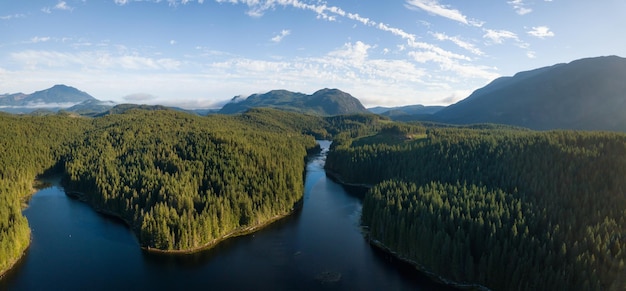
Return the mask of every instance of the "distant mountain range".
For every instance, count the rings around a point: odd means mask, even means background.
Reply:
[[[10,94],[4,94],[0,95],[0,111],[4,111],[14,113],[26,113],[42,109],[56,111],[62,108],[67,108],[83,102],[94,102],[99,101],[87,93],[65,85],[56,85],[48,89],[39,91],[29,94],[20,93]]]
[[[615,56],[582,59],[571,62],[519,73],[511,77],[503,77],[495,80],[486,86],[473,92],[469,97],[434,114],[431,119],[439,122],[459,124],[484,123],[494,123],[514,125],[540,130],[555,129],[605,130],[618,131],[626,131],[626,59]]]
[[[498,78],[486,86],[475,91],[467,98],[448,107],[415,105],[396,107],[377,107],[365,109],[358,99],[338,89],[322,89],[310,95],[282,90],[275,90],[262,94],[254,94],[247,97],[235,97],[220,110],[188,110],[172,107],[125,104],[117,105],[112,102],[103,102],[78,89],[63,85],[56,85],[51,88],[29,94],[18,93],[0,95],[0,111],[15,113],[49,114],[61,110],[89,116],[120,113],[133,108],[156,109],[173,109],[203,115],[214,113],[230,114],[243,112],[255,107],[268,107],[285,110],[326,116],[369,112],[387,116],[395,120],[418,120],[457,124],[492,123],[525,127],[538,130],[565,129],[626,131],[626,58],[608,56],[577,60],[567,64],[560,64],[518,73],[511,77]]]
[[[245,98],[239,97],[235,97],[218,112],[224,114],[230,114],[244,112],[251,108],[262,107],[267,107],[303,113],[321,115],[336,115],[358,113],[366,113],[367,111],[360,101],[349,94],[337,89],[322,89],[310,95],[282,90],[275,90],[262,94],[254,94]]]

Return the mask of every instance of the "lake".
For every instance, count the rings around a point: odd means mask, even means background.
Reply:
[[[432,282],[409,266],[371,247],[360,231],[361,198],[327,177],[324,171],[325,154],[331,142],[319,141],[324,151],[308,162],[303,207],[294,214],[250,235],[229,239],[208,250],[193,254],[181,255],[152,254],[141,250],[133,233],[123,222],[97,213],[86,204],[66,196],[58,181],[51,181],[53,186],[39,191],[32,197],[28,208],[23,211],[32,229],[32,243],[26,255],[17,266],[0,279],[0,290],[254,290],[441,290],[447,288]]]

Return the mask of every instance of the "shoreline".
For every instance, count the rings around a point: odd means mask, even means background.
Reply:
[[[443,285],[450,286],[456,288],[468,290],[475,290],[488,291],[492,290],[479,284],[457,282],[446,278],[429,270],[419,263],[410,259],[401,256],[378,240],[372,238],[367,231],[364,226],[361,226],[364,237],[368,242],[372,246],[387,254],[388,254],[401,261],[407,263],[415,268],[419,272],[432,279],[433,281]],[[325,169],[326,175],[328,176],[336,182],[343,185],[351,187],[357,187],[367,189],[374,187],[374,185],[359,183],[349,183],[343,180],[339,174]]]
[[[21,213],[29,207],[30,199],[39,191],[48,187],[48,183],[42,180],[38,175],[34,180],[31,187],[29,192],[23,196],[19,198],[21,209]],[[32,232],[29,222],[28,227],[28,242],[25,246],[21,251],[20,255],[10,262],[4,270],[0,270],[0,279],[4,278],[5,275],[13,270],[16,265],[19,264],[26,255],[32,243]]]
[[[242,227],[235,229],[220,237],[216,238],[209,242],[200,246],[186,249],[180,249],[166,250],[155,248],[146,247],[139,245],[141,250],[151,253],[160,254],[183,255],[191,254],[210,249],[217,245],[221,242],[233,237],[244,236],[253,233],[283,218],[285,218],[293,214],[301,209],[303,204],[303,198],[300,198],[294,205],[291,211],[284,214],[277,215],[269,219],[250,226]],[[86,198],[86,194],[83,192],[73,190],[71,191],[64,191],[67,196],[73,199],[76,199],[90,206],[95,211],[100,214],[121,220],[126,226],[130,228],[139,243],[137,235],[132,224],[128,221],[117,214],[92,205]]]
[[[189,249],[179,250],[165,250],[154,248],[140,246],[141,250],[147,252],[156,254],[179,255],[188,255],[203,251],[208,250],[218,245],[218,244],[231,238],[248,235],[260,230],[271,225],[273,223],[289,216],[300,210],[301,206],[293,208],[293,210],[283,215],[278,215],[271,218],[270,219],[254,225],[236,229],[228,233],[221,237],[215,239],[203,245]],[[296,204],[301,205],[301,203],[299,202]]]
[[[358,183],[354,183],[346,182],[341,176],[341,175],[328,169],[324,168],[325,174],[333,180],[340,184],[344,185],[345,186],[363,188],[368,190],[369,189],[374,187],[374,185],[372,184]]]
[[[370,245],[388,254],[401,261],[409,264],[415,268],[419,272],[425,275],[430,278],[434,281],[440,284],[466,290],[471,290],[492,291],[489,288],[479,284],[457,282],[446,278],[429,270],[419,263],[417,262],[399,255],[399,254],[392,250],[381,242],[375,239],[372,239],[368,234],[366,238]]]
[[[32,233],[29,226],[29,238],[28,243],[24,249],[25,250],[22,250],[20,255],[14,260],[8,264],[6,269],[4,270],[0,270],[0,280],[2,280],[6,274],[7,275],[10,272],[14,270],[15,266],[19,264],[25,257],[29,249],[32,242]]]

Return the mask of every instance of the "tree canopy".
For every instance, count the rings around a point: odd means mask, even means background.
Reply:
[[[362,217],[363,224],[368,227],[370,238],[428,270],[458,282],[483,285],[496,290],[522,289],[527,290],[544,289],[617,290],[625,287],[626,229],[626,135],[617,133],[560,131],[538,132],[495,126],[467,128],[443,128],[407,124],[406,128],[391,126],[379,130],[377,134],[343,141],[335,145],[327,160],[327,168],[346,182],[374,185],[365,198]]]

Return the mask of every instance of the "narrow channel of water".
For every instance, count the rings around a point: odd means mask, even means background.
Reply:
[[[32,244],[27,254],[18,265],[0,280],[0,289],[5,290],[260,290],[442,290],[443,286],[435,284],[406,265],[371,247],[360,232],[361,201],[356,195],[351,195],[340,185],[326,177],[323,167],[330,142],[321,141],[324,152],[310,161],[307,167],[304,202],[302,210],[253,234],[228,240],[209,250],[189,255],[165,255],[149,254],[141,251],[132,232],[122,222],[95,213],[88,205],[67,197],[57,183],[36,193],[24,213],[28,219],[32,230]]]

